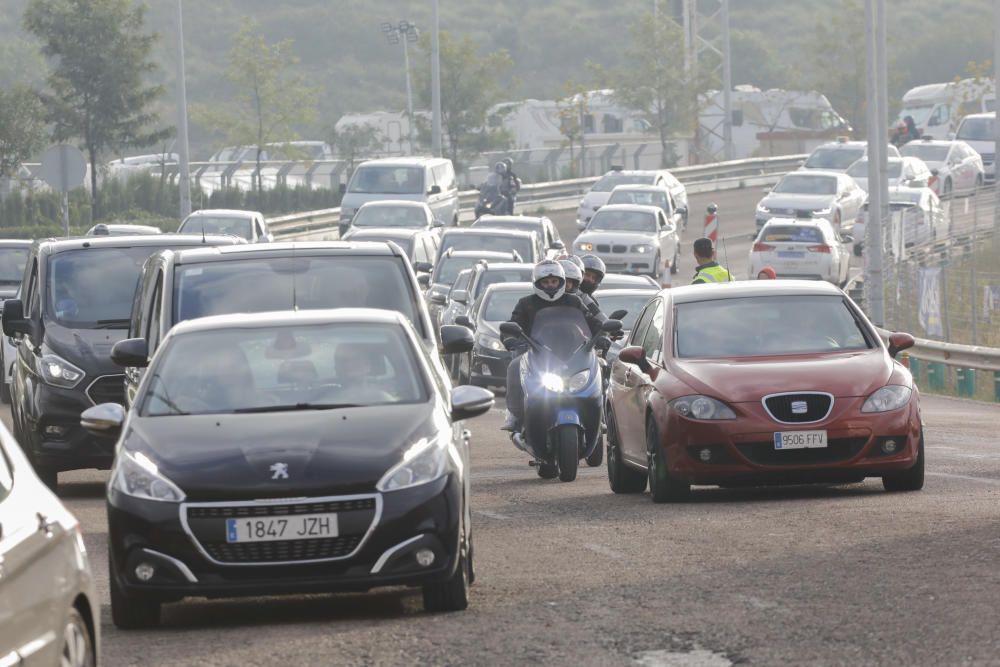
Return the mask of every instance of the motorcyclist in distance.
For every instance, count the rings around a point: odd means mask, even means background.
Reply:
[[[509,214],[513,215],[517,196],[521,187],[521,181],[513,170],[514,163],[512,158],[508,157],[503,159],[506,169],[506,173],[503,188],[504,193],[508,200],[510,206],[509,210]]]

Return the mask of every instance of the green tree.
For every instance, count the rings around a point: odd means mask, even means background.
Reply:
[[[577,144],[582,144],[584,131],[584,117],[589,114],[590,100],[586,87],[575,82],[569,80],[563,87],[564,96],[562,100],[557,101],[557,106],[561,133],[566,139],[570,153],[570,179],[584,173],[585,166],[582,162],[584,158],[582,150],[580,154],[581,163],[578,172],[573,148]]]
[[[816,20],[815,39],[804,74],[806,86],[824,93],[835,109],[844,115],[857,132],[866,133],[866,62],[864,8],[863,0],[844,0],[834,6],[825,5],[825,12]]]
[[[16,175],[20,164],[41,149],[46,135],[46,128],[44,120],[44,108],[34,91],[24,86],[16,86],[7,91],[0,89],[0,177],[12,177]]]
[[[157,37],[144,32],[145,5],[135,5],[129,0],[30,0],[24,15],[24,27],[41,41],[43,54],[54,62],[47,80],[49,90],[41,95],[57,141],[79,139],[89,158],[95,218],[99,217],[98,162],[102,155],[126,148],[149,146],[168,137],[173,133],[171,129],[154,129],[160,121],[152,106],[163,93],[163,86],[146,84],[146,80],[158,71],[150,55]]]
[[[629,64],[613,77],[616,97],[624,106],[640,113],[659,136],[663,166],[671,166],[676,159],[671,139],[677,132],[689,136],[694,132],[698,107],[698,95],[708,89],[713,82],[712,78],[705,74],[707,67],[696,68],[692,74],[685,72],[684,63],[683,31],[666,12],[659,12],[657,16],[648,13],[631,26],[625,61]]]
[[[237,33],[230,51],[226,76],[236,89],[235,100],[228,106],[203,109],[199,112],[210,124],[223,132],[230,143],[251,146],[256,148],[257,190],[259,195],[262,190],[260,175],[262,152],[270,145],[284,145],[298,138],[297,128],[312,122],[317,116],[317,90],[307,85],[305,77],[297,68],[300,60],[291,52],[293,41],[289,39],[273,44],[268,44],[255,21],[246,19]]]
[[[347,176],[349,179],[354,170],[355,162],[360,158],[372,155],[382,147],[382,139],[378,128],[366,122],[366,124],[348,125],[339,131],[330,129],[330,142],[334,148],[338,157],[347,163]]]
[[[470,37],[456,39],[443,30],[440,34],[440,55],[443,150],[457,165],[463,156],[510,147],[510,137],[504,129],[488,127],[486,121],[487,111],[506,94],[504,83],[513,64],[508,51],[501,49],[482,56]],[[425,34],[419,44],[422,57],[417,58],[413,74],[420,101],[428,109],[431,105],[431,44],[429,36]]]

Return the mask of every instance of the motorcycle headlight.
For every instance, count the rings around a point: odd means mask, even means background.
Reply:
[[[493,336],[485,334],[481,334],[477,339],[477,343],[482,347],[490,350],[499,351],[505,351],[506,349],[501,340]]]
[[[593,252],[593,243],[582,242],[577,244],[578,250],[585,252]]]
[[[423,438],[410,447],[403,455],[403,460],[391,468],[379,481],[375,486],[379,491],[388,492],[412,487],[432,482],[444,474],[447,458],[447,450],[444,442],[440,439],[430,440]]]
[[[569,392],[574,393],[580,391],[586,387],[590,380],[590,369],[586,369],[576,373],[572,376],[570,378],[567,384],[568,390]]]
[[[634,253],[643,254],[651,254],[653,250],[652,246],[646,245],[635,245],[630,248],[630,252]]]
[[[36,371],[45,383],[53,386],[70,389],[76,387],[85,375],[83,371],[55,354],[46,354],[36,359]]]
[[[722,420],[735,419],[736,415],[727,405],[711,397],[699,395],[693,395],[677,398],[670,402],[670,406],[682,416],[702,420]]]
[[[862,413],[878,413],[891,411],[904,407],[909,401],[912,394],[912,388],[901,385],[888,385],[879,389],[867,398],[861,409]]]
[[[564,390],[564,382],[562,377],[554,373],[545,373],[541,375],[541,380],[543,387],[552,392],[559,393]]]
[[[112,472],[110,485],[122,493],[132,497],[148,500],[164,502],[182,502],[185,498],[185,494],[171,481],[160,473],[155,463],[140,452],[134,454],[127,452],[121,452],[117,458]]]

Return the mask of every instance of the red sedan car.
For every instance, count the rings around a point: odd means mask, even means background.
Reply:
[[[695,285],[661,291],[643,310],[612,370],[608,401],[608,439],[607,462],[610,486],[615,493],[642,493],[648,481],[654,502],[684,500],[693,485],[735,486],[780,483],[848,483],[879,475],[888,491],[920,490],[924,476],[923,438],[918,391],[908,370],[893,357],[914,344],[911,335],[893,333],[887,347],[863,313],[840,289],[826,283],[801,281],[751,281],[714,285]]]

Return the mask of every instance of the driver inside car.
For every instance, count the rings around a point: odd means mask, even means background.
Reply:
[[[337,346],[334,357],[334,363],[338,388],[337,399],[347,403],[363,405],[372,405],[393,402],[398,400],[379,378],[387,374],[391,375],[391,369],[385,355],[377,346],[366,343],[340,342]]]

